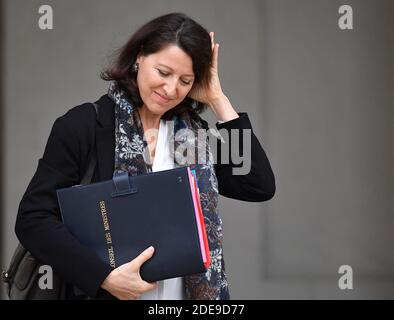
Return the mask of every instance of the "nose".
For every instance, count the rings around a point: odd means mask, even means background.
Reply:
[[[163,87],[166,93],[166,96],[171,99],[173,99],[176,97],[177,89],[177,84],[176,80],[168,80],[167,82],[166,80],[164,87]]]

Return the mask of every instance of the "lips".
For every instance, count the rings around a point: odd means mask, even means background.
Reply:
[[[171,100],[172,99],[168,99],[164,97],[158,93],[154,91],[153,90],[154,94],[154,95],[159,102],[164,103],[165,103]]]

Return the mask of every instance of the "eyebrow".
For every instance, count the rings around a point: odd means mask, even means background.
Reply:
[[[172,71],[174,71],[172,68],[166,65],[162,64],[158,64],[158,66],[162,66],[171,70]],[[195,78],[194,77],[194,75],[192,74],[186,74],[182,76],[187,76]]]

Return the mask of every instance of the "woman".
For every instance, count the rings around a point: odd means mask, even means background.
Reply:
[[[128,263],[113,269],[75,239],[60,221],[56,189],[78,184],[86,168],[90,152],[96,152],[98,163],[92,182],[110,180],[116,171],[127,171],[132,175],[173,168],[178,165],[168,150],[178,150],[179,144],[173,138],[182,127],[196,132],[200,129],[209,129],[206,121],[202,120],[199,115],[208,105],[219,121],[217,129],[252,129],[247,113],[237,113],[221,89],[218,73],[218,57],[219,45],[214,43],[214,35],[184,14],[174,13],[156,18],[140,28],[120,51],[115,63],[102,74],[103,80],[110,81],[108,93],[95,102],[100,106],[97,118],[91,104],[83,104],[72,109],[55,121],[42,158],[39,162],[38,168],[21,201],[16,223],[16,233],[22,245],[39,260],[49,265],[70,284],[67,295],[69,299],[77,298],[71,288],[76,287],[90,298],[145,299],[230,299],[222,250],[222,222],[217,211],[218,194],[232,198],[247,201],[265,201],[271,199],[275,192],[275,180],[267,157],[253,132],[251,138],[251,167],[247,175],[233,175],[234,163],[221,164],[219,156],[215,165],[210,157],[206,164],[185,162],[196,170],[211,253],[211,267],[204,273],[152,283],[143,282],[139,274],[140,266],[154,255],[154,248],[147,249]],[[175,124],[171,131],[167,120],[172,120]],[[204,151],[210,154],[209,143]],[[146,132],[157,132],[149,137]],[[231,146],[231,135],[226,142]]]

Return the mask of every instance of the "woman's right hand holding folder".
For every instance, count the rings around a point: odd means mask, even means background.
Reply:
[[[140,275],[140,269],[143,263],[144,263],[152,257],[154,253],[154,248],[151,246],[141,253],[141,254],[131,261],[116,268],[109,274],[102,284],[101,287],[112,295],[121,300],[134,300],[139,298],[144,293],[154,289],[158,286],[156,282],[150,283],[143,280]]]

